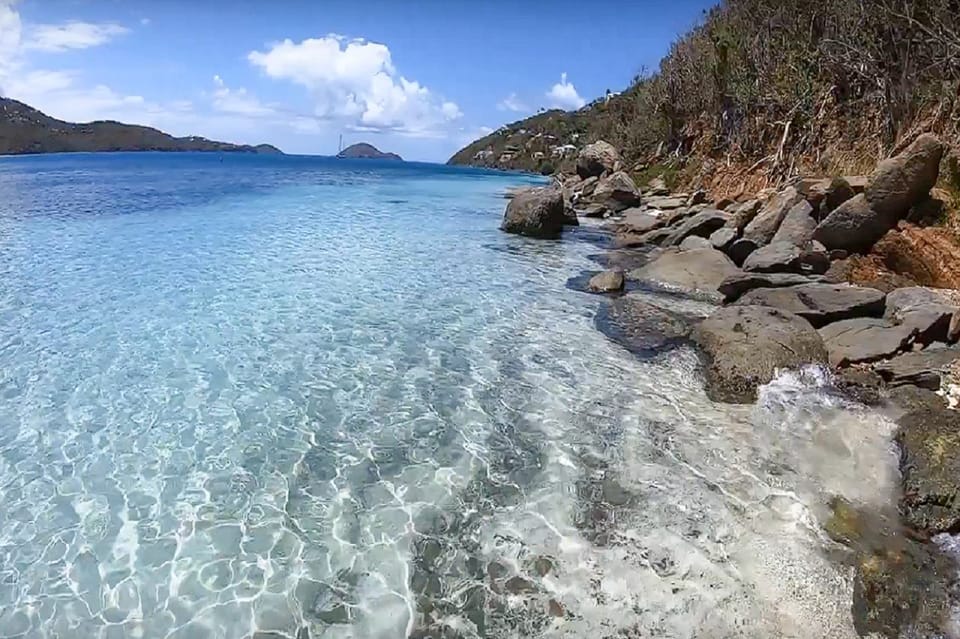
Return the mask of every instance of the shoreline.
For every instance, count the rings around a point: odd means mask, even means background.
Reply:
[[[609,246],[595,258],[602,270],[570,275],[568,288],[605,297],[595,317],[595,328],[639,358],[659,357],[682,344],[696,347],[708,397],[715,402],[753,403],[787,370],[814,366],[828,375],[826,391],[896,423],[889,442],[898,449],[897,495],[884,508],[864,508],[838,494],[828,506],[832,513],[821,525],[822,534],[843,550],[842,565],[854,567],[854,591],[851,609],[856,632],[895,637],[906,627],[929,633],[950,631],[958,595],[950,590],[957,573],[954,533],[960,532],[960,507],[948,495],[960,495],[960,413],[953,412],[956,372],[960,365],[960,291],[934,288],[909,281],[910,273],[879,273],[877,289],[852,283],[849,265],[877,240],[891,244],[915,233],[934,233],[918,213],[935,181],[942,148],[933,136],[921,136],[913,145],[865,178],[797,180],[782,188],[727,201],[711,200],[706,192],[673,193],[660,182],[639,190],[618,167],[617,153],[602,142],[583,149],[576,176],[562,176],[549,187],[519,192],[506,209],[503,230],[533,237],[559,237],[571,214],[598,220],[589,225],[608,237]],[[678,300],[713,307],[705,316],[676,311]],[[872,215],[886,228],[847,222],[853,209],[860,218]],[[934,169],[919,177],[906,168],[923,163]],[[890,192],[897,180],[909,182],[905,193]],[[859,479],[868,486],[875,478],[865,475]],[[675,303],[650,302],[658,297]],[[941,452],[931,458],[931,445]]]

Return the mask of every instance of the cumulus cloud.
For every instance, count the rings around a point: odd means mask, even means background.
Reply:
[[[498,103],[497,107],[499,111],[521,112],[525,112],[529,111],[529,107],[525,104],[517,97],[516,93],[512,93]]]
[[[222,112],[248,116],[260,116],[271,115],[275,113],[275,109],[263,103],[255,96],[247,92],[246,88],[230,89],[219,75],[213,75],[214,90],[212,96],[213,107],[218,111]]]
[[[578,93],[572,82],[568,82],[567,73],[562,73],[560,82],[555,85],[545,94],[549,101],[549,105],[554,108],[571,109],[580,109],[587,103]]]
[[[443,100],[417,81],[409,80],[398,72],[393,63],[390,49],[383,44],[331,34],[325,37],[307,39],[297,43],[288,39],[272,45],[265,51],[251,51],[247,59],[269,77],[293,82],[307,89],[313,98],[315,115],[321,119],[342,120],[345,125],[357,130],[400,133],[420,137],[440,136],[447,125],[463,116],[457,104]]]
[[[22,44],[24,50],[31,50],[55,53],[75,49],[83,49],[99,46],[118,36],[128,33],[128,28],[112,23],[106,23],[102,24],[74,21],[63,24],[40,24],[31,26],[28,30]]]

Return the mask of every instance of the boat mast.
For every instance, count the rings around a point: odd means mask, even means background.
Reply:
[[[343,149],[343,137],[342,132],[339,137],[338,155]]]

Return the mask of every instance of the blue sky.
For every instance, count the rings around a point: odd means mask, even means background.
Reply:
[[[673,40],[700,20],[710,0],[479,1],[437,0],[267,1],[237,0],[0,0],[0,94],[22,100],[56,117],[72,120],[112,119],[155,126],[177,135],[195,134],[234,142],[270,142],[291,153],[334,154],[341,132],[346,143],[366,141],[411,159],[444,161],[461,146],[495,128],[547,107],[575,108],[607,91],[622,89],[641,68],[654,68]]]

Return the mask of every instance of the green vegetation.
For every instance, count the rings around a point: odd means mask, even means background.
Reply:
[[[919,131],[933,131],[955,146],[960,135],[960,0],[794,0],[728,0],[705,14],[702,24],[675,42],[655,74],[640,73],[622,95],[602,99],[574,113],[551,111],[511,125],[467,147],[450,161],[535,170],[534,152],[550,157],[555,147],[605,139],[619,148],[638,173],[647,164],[680,172],[680,179],[693,179],[701,168],[730,167],[781,179],[803,171],[836,174],[864,171]],[[558,169],[569,169],[572,161],[570,153],[559,156]]]

